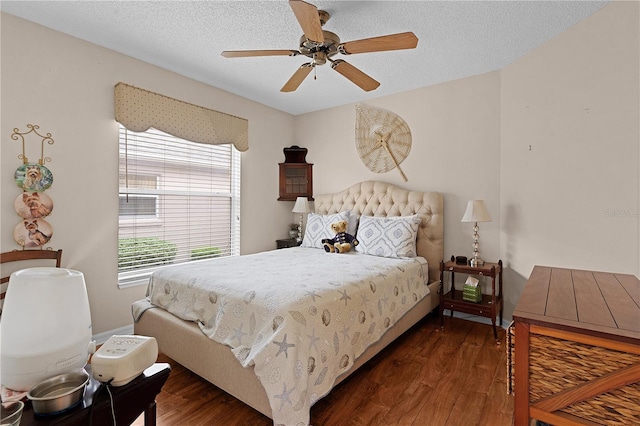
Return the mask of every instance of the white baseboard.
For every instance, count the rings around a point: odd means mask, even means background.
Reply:
[[[92,339],[96,341],[96,345],[100,345],[106,342],[111,336],[116,335],[129,335],[133,334],[133,324],[127,326],[101,333],[92,336]]]
[[[491,325],[491,321],[489,318],[472,315],[454,311],[453,315],[454,317],[468,320],[485,324]],[[503,329],[507,329],[512,320],[509,318],[504,318],[503,316],[502,324],[499,323],[499,318],[496,317],[497,325],[503,328]],[[450,316],[450,310],[445,309],[443,313],[446,317]]]

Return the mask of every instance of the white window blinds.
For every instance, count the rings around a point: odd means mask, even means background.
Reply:
[[[118,265],[120,286],[134,285],[147,278],[152,271],[162,266],[209,258],[239,254],[240,198],[240,153],[230,144],[214,145],[191,142],[154,129],[136,134],[120,125],[119,209],[119,238]]]

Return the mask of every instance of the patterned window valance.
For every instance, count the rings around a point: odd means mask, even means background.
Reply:
[[[136,132],[143,132],[152,127],[174,136],[200,143],[215,144],[224,144],[231,143],[240,151],[246,151],[248,147],[248,120],[188,103],[119,82],[115,87],[115,119],[129,130]]]

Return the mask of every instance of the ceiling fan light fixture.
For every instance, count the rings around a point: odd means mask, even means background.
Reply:
[[[327,56],[324,52],[320,51],[313,54],[313,65],[321,65],[325,64],[327,60]]]
[[[341,43],[340,39],[337,34],[322,29],[323,25],[329,20],[330,16],[326,11],[320,10],[315,6],[302,0],[289,0],[289,4],[304,34],[300,39],[299,52],[291,50],[261,50],[227,51],[222,52],[222,56],[230,58],[239,57],[264,56],[291,56],[304,55],[311,59],[311,62],[304,64],[298,68],[294,74],[281,89],[282,92],[294,92],[315,66],[324,64],[330,60],[332,69],[336,71],[365,91],[376,90],[380,83],[349,63],[339,59],[331,59],[338,53],[346,55],[357,53],[377,52],[390,50],[411,49],[417,47],[418,39],[412,32],[407,32],[363,39]]]
[[[310,40],[303,34],[300,39],[299,49],[300,53],[311,58],[317,52],[322,52],[328,56],[332,56],[338,53],[338,46],[340,43],[340,39],[337,34],[327,31],[323,31],[324,41],[320,43]]]

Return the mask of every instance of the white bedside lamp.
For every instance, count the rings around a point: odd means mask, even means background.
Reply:
[[[299,213],[300,215],[298,230],[298,235],[297,240],[298,242],[302,241],[302,233],[303,215],[311,211],[307,197],[297,197],[295,204],[292,210],[293,213]]]
[[[474,248],[473,257],[470,262],[470,265],[474,267],[484,265],[485,261],[480,258],[478,244],[479,237],[478,232],[479,231],[478,222],[490,222],[491,220],[485,205],[484,200],[473,200],[468,202],[466,210],[461,221],[462,222],[473,222],[474,239],[473,248]]]

